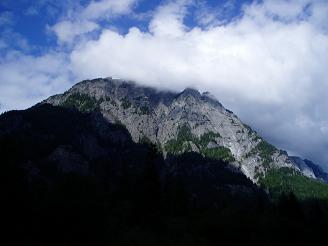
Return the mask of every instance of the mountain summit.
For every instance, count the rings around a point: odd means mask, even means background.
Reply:
[[[109,123],[118,123],[126,127],[132,138],[136,143],[145,140],[157,145],[164,155],[173,154],[177,155],[187,152],[194,152],[199,153],[205,157],[224,160],[243,173],[254,182],[259,184],[271,172],[283,168],[303,175],[310,178],[323,180],[327,181],[326,176],[314,171],[314,167],[307,164],[299,158],[290,158],[286,152],[278,149],[267,142],[248,126],[241,121],[234,113],[224,108],[209,92],[201,93],[189,87],[180,93],[176,93],[165,91],[159,91],[153,88],[141,86],[133,82],[109,78],[82,81],[63,94],[53,96],[43,102],[58,106],[75,108],[83,112],[99,112]]]
[[[195,245],[216,245],[223,242],[228,244],[273,245],[283,244],[294,234],[293,242],[301,245],[305,242],[312,243],[323,236],[328,225],[328,185],[325,181],[328,175],[312,162],[291,156],[268,143],[211,95],[189,88],[179,93],[158,90],[126,81],[108,78],[82,81],[63,94],[53,96],[26,110],[10,111],[0,115],[0,173],[3,213],[1,218],[6,230],[2,239],[4,245]]]

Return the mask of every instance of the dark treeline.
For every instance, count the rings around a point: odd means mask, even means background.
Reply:
[[[227,163],[215,160],[207,159],[196,153],[188,153],[178,156],[168,156],[166,162],[155,146],[147,143],[135,144],[124,127],[107,123],[99,114],[82,114],[76,111],[44,105],[24,111],[9,112],[0,116],[1,201],[2,245],[177,245],[219,245],[236,244],[275,245],[290,242],[301,244],[319,242],[324,239],[328,221],[328,208],[327,201],[312,200],[300,201],[292,194],[284,194],[278,199],[273,201],[267,193],[257,187],[243,175],[231,169]]]

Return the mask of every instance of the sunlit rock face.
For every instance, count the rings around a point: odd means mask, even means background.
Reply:
[[[260,178],[265,176],[267,170],[274,168],[287,167],[300,171],[306,176],[312,178],[317,178],[311,167],[307,166],[305,162],[298,159],[289,157],[285,151],[279,150],[267,142],[248,126],[244,124],[234,113],[224,108],[220,102],[208,92],[201,93],[194,89],[188,88],[179,93],[167,91],[160,91],[153,88],[141,86],[133,82],[109,78],[82,81],[63,94],[53,96],[43,102],[58,106],[73,107],[85,112],[100,112],[109,122],[123,124],[131,135],[134,142],[148,141],[157,145],[165,157],[169,154],[180,154],[186,152],[197,152],[210,158],[223,159],[242,172],[254,182],[258,182]]]

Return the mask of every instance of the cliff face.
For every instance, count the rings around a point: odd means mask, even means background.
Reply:
[[[108,78],[82,81],[63,94],[51,97],[43,102],[58,106],[73,107],[83,111],[99,111],[110,123],[119,123],[125,126],[135,142],[142,141],[149,141],[158,145],[165,156],[169,153],[198,152],[205,156],[226,160],[242,171],[245,175],[255,182],[258,182],[259,177],[264,176],[267,170],[274,168],[286,167],[301,171],[306,176],[314,178],[314,173],[299,166],[296,161],[288,156],[286,152],[279,150],[268,143],[249,127],[241,122],[235,114],[225,108],[212,96],[208,93],[201,94],[196,90],[187,88],[180,93],[158,91],[153,88],[143,87],[131,82]]]

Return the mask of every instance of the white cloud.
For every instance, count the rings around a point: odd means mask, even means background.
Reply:
[[[262,3],[256,3],[246,9],[247,14],[256,18],[263,17],[270,17],[277,18],[284,21],[288,22],[289,21],[293,21],[298,19],[304,15],[304,10],[309,3],[314,1],[304,0],[293,1],[287,0],[267,0]]]
[[[149,25],[149,29],[151,33],[157,36],[179,36],[183,35],[187,28],[183,23],[183,19],[187,11],[187,5],[191,3],[191,1],[185,0],[170,2],[168,4],[158,7],[157,11],[153,17]]]
[[[213,26],[205,30],[196,27],[190,30],[184,26],[183,19],[186,13],[186,5],[174,2],[158,8],[149,26],[150,32],[143,32],[133,27],[125,36],[110,30],[103,30],[98,39],[83,43],[71,55],[72,70],[82,78],[105,77],[110,75],[137,80],[145,84],[179,90],[187,86],[194,86],[202,90],[209,90],[215,93],[220,100],[276,144],[293,152],[312,158],[317,161],[328,161],[328,156],[321,157],[312,153],[327,145],[328,134],[326,130],[328,119],[328,99],[324,94],[328,88],[328,36],[322,25],[318,25],[318,18],[323,19],[325,15],[318,13],[317,3],[326,8],[328,3],[312,1],[309,14],[304,12],[310,1],[264,1],[264,4],[256,3],[244,8],[244,16],[223,26]]]
[[[302,88],[312,82],[310,76],[313,69],[317,72],[316,64],[322,67],[327,58],[314,51],[324,49],[327,41],[327,36],[323,35],[307,22],[285,24],[274,21],[266,16],[266,25],[258,24],[254,17],[246,16],[239,21],[225,26],[219,26],[206,30],[195,28],[188,31],[182,22],[185,11],[184,5],[170,4],[164,7],[160,7],[150,23],[150,33],[141,32],[138,28],[131,28],[128,34],[124,36],[109,30],[104,30],[98,39],[86,43],[72,54],[72,62],[78,71],[83,71],[81,76],[104,75],[110,73],[160,84],[163,78],[167,78],[164,74],[169,74],[181,82],[187,81],[196,85],[202,80],[206,80],[208,85],[214,85],[248,99],[265,103],[283,103],[287,94],[296,81]],[[97,62],[89,65],[89,58],[94,60],[97,56]],[[303,92],[296,87],[294,90],[299,94]],[[303,57],[313,58],[305,61]],[[252,5],[252,11],[257,7]],[[258,12],[263,8],[260,5]],[[105,53],[110,56],[101,55]]]
[[[130,13],[133,6],[138,0],[102,0],[100,1],[92,1],[84,8],[81,7],[79,8],[76,7],[68,11],[68,15],[63,18],[63,20],[48,28],[49,30],[54,32],[58,39],[59,43],[64,44],[70,44],[74,41],[76,37],[92,32],[100,28],[96,21],[103,19],[113,18],[117,16]]]
[[[24,109],[39,102],[52,94],[55,94],[65,89],[69,89],[71,79],[68,61],[65,54],[55,53],[50,53],[42,56],[36,57],[25,55],[23,53],[14,51],[9,53],[1,59],[0,68],[0,97],[1,111],[16,109]]]
[[[61,21],[50,28],[56,35],[60,43],[72,43],[75,37],[94,31],[98,29],[99,27],[95,22],[87,21],[77,21],[73,22],[69,21]]]
[[[93,1],[83,10],[81,14],[82,18],[89,19],[89,20],[93,19],[93,20],[101,18],[107,18],[112,16],[110,15],[120,15],[130,13],[131,10],[133,6],[136,2],[136,0],[102,0],[100,1]]]

